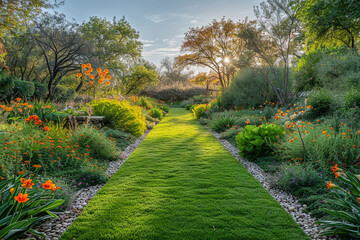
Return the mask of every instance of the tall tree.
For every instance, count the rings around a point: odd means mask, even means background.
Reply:
[[[54,7],[58,6],[64,2],[55,0],[56,1],[51,4],[49,0],[16,0],[18,1],[10,0],[0,0],[0,66],[5,66],[5,61],[6,51],[3,45],[3,38],[5,34],[12,35],[17,35],[18,31],[25,28],[28,21],[33,19],[46,8]]]
[[[309,39],[308,43],[318,43],[322,45],[333,46],[346,46],[351,48],[355,47],[356,42],[359,38],[360,26],[360,0],[333,0],[329,1],[319,0],[307,0],[305,1],[299,1],[295,6],[295,8],[299,8],[299,18],[303,21],[306,32],[306,35]]]
[[[190,83],[191,82],[197,85],[201,85],[206,87],[206,90],[210,90],[208,89],[212,86],[210,85],[216,86],[219,81],[219,80],[216,74],[214,73],[199,72],[194,78],[190,79]]]
[[[48,15],[43,17],[40,21],[36,22],[33,31],[33,37],[39,49],[41,55],[45,63],[46,69],[46,73],[43,79],[46,80],[48,87],[48,94],[47,99],[50,99],[53,95],[57,86],[64,76],[78,70],[83,54],[85,54],[85,45],[77,30],[77,24],[67,21],[64,15]]]
[[[151,69],[147,69],[146,67],[142,66],[136,66],[130,75],[125,78],[122,85],[123,91],[123,92],[127,95],[131,93],[137,93],[147,87],[151,85],[155,86],[158,82],[158,76],[156,71]]]
[[[243,29],[247,22],[247,20],[240,22],[234,22],[231,20],[226,20],[223,18],[219,21],[215,20],[209,25],[200,27],[192,28],[186,33],[185,38],[181,47],[181,50],[184,54],[177,57],[176,60],[178,65],[183,66],[197,66],[209,68],[217,74],[222,87],[228,87],[231,79],[235,73],[238,67],[244,50],[245,42],[241,39],[236,37]]]
[[[189,80],[192,76],[193,72],[191,71],[187,71],[181,66],[177,66],[175,62],[168,57],[166,57],[161,61],[160,68],[158,71],[159,72],[160,86],[169,87],[167,86],[178,87],[185,86],[190,84]]]
[[[101,67],[105,66],[111,70],[112,72],[113,79],[118,81],[118,84],[121,84],[121,80],[129,73],[129,66],[132,66],[138,62],[141,56],[142,43],[139,40],[139,33],[126,21],[124,17],[118,20],[114,17],[112,21],[109,21],[104,18],[95,17],[91,17],[89,21],[85,22],[80,26],[80,30],[85,40],[91,44],[92,48],[90,56],[91,62],[95,65]]]
[[[297,38],[301,26],[299,21],[296,17],[296,9],[290,7],[291,0],[267,0],[266,2],[262,2],[260,6],[254,7],[254,12],[257,18],[257,24],[247,24],[243,31],[238,35],[242,40],[246,42],[247,54],[244,54],[251,57],[247,59],[248,64],[257,72],[265,77],[273,89],[280,103],[286,103],[289,99],[289,86],[291,62],[299,49]],[[265,69],[264,64],[269,70]]]

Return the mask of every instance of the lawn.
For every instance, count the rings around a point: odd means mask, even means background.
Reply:
[[[63,235],[61,239],[195,239],[310,239],[280,205],[262,186],[217,140],[211,133],[207,130],[185,109],[172,108],[170,112],[150,133],[119,170],[106,184],[90,202],[81,214]]]

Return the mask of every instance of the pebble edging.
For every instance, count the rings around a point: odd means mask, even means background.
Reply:
[[[270,184],[267,180],[271,175],[264,172],[259,166],[252,162],[246,160],[242,158],[239,154],[239,150],[225,139],[221,139],[220,134],[211,130],[209,127],[205,126],[218,140],[249,172],[260,182],[263,186],[281,205],[288,213],[292,215],[293,219],[301,226],[304,231],[310,238],[318,240],[337,240],[337,238],[326,236],[320,236],[321,229],[316,225],[314,223],[316,220],[307,213],[302,211],[308,206],[302,205],[298,202],[297,198],[286,192],[282,190],[271,188]]]

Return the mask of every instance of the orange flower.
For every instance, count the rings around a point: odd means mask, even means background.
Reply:
[[[288,141],[291,143],[293,143],[293,139],[292,139]]]
[[[106,81],[105,83],[106,85],[110,85],[110,81]]]
[[[90,76],[91,79],[94,79],[95,77],[94,73],[93,75],[92,73]]]
[[[248,125],[249,123],[250,125],[250,121],[248,119],[245,123]]]
[[[80,78],[82,77],[82,73],[77,73],[77,77]]]
[[[47,180],[46,182],[42,184],[42,187],[45,189],[51,189],[53,184],[54,183],[50,180]]]
[[[336,185],[331,183],[331,181],[329,181],[326,185],[327,188],[329,189],[336,186]]]
[[[338,172],[334,172],[335,178],[338,178],[340,175]]]
[[[89,75],[91,73],[89,71],[85,71],[85,75]]]
[[[104,71],[102,72],[108,73],[110,71],[108,69],[104,69]]]
[[[21,186],[25,189],[32,189],[32,187],[34,184],[34,182],[33,184],[31,179],[29,179],[21,178],[21,182],[22,184]]]
[[[90,84],[93,85],[94,85],[94,82],[93,81],[89,81]]]
[[[90,72],[94,71],[93,70],[91,67],[87,70]]]
[[[334,164],[336,165],[331,167],[333,173],[337,172],[339,170],[338,165],[339,164]]]
[[[19,173],[18,171],[18,175],[24,174],[24,171],[20,171]]]
[[[101,79],[100,79],[98,80],[99,84],[101,84],[105,81]]]
[[[357,198],[357,200],[360,204],[360,198]]]
[[[81,68],[84,68],[82,69],[86,68],[86,64],[81,64]]]
[[[44,126],[46,127],[42,128],[44,131],[50,131],[50,128],[48,126]]]
[[[54,191],[60,189],[60,187],[59,187],[54,184],[53,183],[50,189],[52,191]]]
[[[21,100],[21,98],[16,98],[15,100],[18,102],[22,101]]]
[[[33,167],[37,168],[41,168],[43,166],[39,165],[33,165]]]
[[[107,75],[106,78],[107,80],[111,80],[111,75]]]
[[[328,131],[325,131],[321,132],[325,135],[327,132]]]
[[[103,71],[102,70],[101,68],[97,68],[97,72],[99,73]]]
[[[11,195],[13,193],[14,189],[15,188],[11,188],[10,191]]]
[[[24,203],[28,201],[30,199],[26,198],[28,197],[28,194],[24,193],[26,194],[19,193],[19,195],[13,198],[18,202],[20,203]]]
[[[87,63],[86,66],[87,68],[91,68],[91,64],[89,63]]]

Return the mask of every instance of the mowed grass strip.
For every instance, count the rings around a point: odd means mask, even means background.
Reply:
[[[167,116],[155,127],[141,144],[132,154],[118,171],[106,184],[89,203],[81,214],[63,235],[61,239],[183,239],[276,239],[293,240],[310,239],[279,204],[262,186],[217,140],[213,135],[196,121],[189,112],[182,109],[173,108]]]

